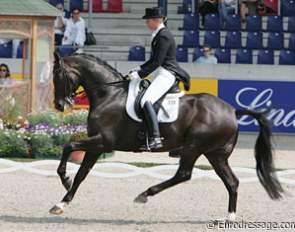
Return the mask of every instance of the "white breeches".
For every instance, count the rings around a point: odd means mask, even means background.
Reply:
[[[145,102],[149,101],[153,104],[158,100],[172,87],[176,80],[175,76],[170,72],[162,67],[158,67],[155,71],[150,74],[149,76],[153,78],[153,79],[151,83],[143,97],[140,103],[142,108],[144,106]]]

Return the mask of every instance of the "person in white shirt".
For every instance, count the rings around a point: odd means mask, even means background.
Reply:
[[[65,14],[64,7],[62,3],[58,3],[56,6],[57,9],[61,11],[63,15],[61,16],[56,18],[54,22],[55,30],[55,45],[61,45],[63,36],[64,36],[64,31],[68,20],[65,16]]]
[[[220,24],[220,29],[224,29],[225,23],[226,18],[228,14],[235,14],[236,10],[237,4],[236,0],[220,0],[219,2],[219,6]]]
[[[72,16],[68,21],[66,25],[66,29],[64,33],[64,36],[62,41],[62,45],[76,45],[81,47],[84,46],[85,40],[86,39],[85,32],[85,22],[81,16],[80,17],[80,13],[79,9],[73,9],[72,12]]]
[[[215,56],[211,55],[211,46],[209,45],[204,45],[203,48],[203,56],[199,57],[195,62],[197,63],[204,64],[217,64],[217,58]]]

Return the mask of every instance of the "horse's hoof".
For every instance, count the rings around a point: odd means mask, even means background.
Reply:
[[[236,220],[236,215],[233,211],[232,213],[228,213],[228,215],[224,218],[215,220],[214,224],[215,222],[215,224],[224,223],[230,223],[228,224],[235,222]]]
[[[63,185],[67,191],[70,191],[72,186],[72,181],[70,177],[67,177],[64,183],[63,184]]]
[[[64,203],[60,203],[58,204],[57,204],[53,207],[51,208],[49,212],[52,214],[56,214],[59,215],[63,213],[64,211]]]
[[[141,194],[138,196],[137,197],[134,201],[136,203],[146,203],[148,200],[149,199],[145,196]]]

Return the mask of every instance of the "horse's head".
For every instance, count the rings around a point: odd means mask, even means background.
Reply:
[[[55,108],[60,111],[62,112],[64,111],[66,106],[72,107],[74,103],[74,101],[75,93],[80,84],[80,75],[78,71],[69,65],[67,65],[65,60],[62,58],[60,56],[57,52],[54,52],[54,59],[55,57],[53,73],[54,89],[54,100]]]

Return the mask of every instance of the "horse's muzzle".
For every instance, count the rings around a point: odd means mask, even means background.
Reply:
[[[65,106],[65,101],[60,99],[54,101],[55,107],[55,109],[61,112],[64,112]]]

